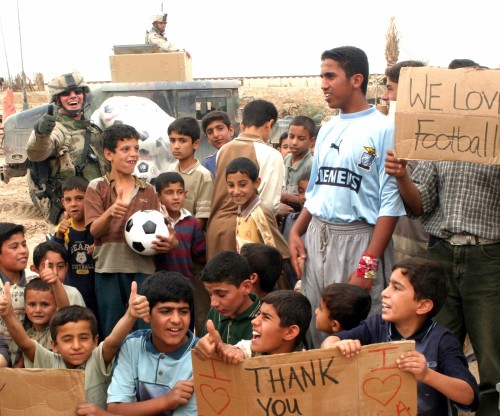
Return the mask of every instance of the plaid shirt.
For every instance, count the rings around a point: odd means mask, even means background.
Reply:
[[[500,239],[500,166],[463,162],[439,161],[421,161],[413,173],[412,179],[420,193],[422,201],[424,213],[421,218],[424,230],[437,237],[446,239],[455,234],[468,234],[491,239]]]

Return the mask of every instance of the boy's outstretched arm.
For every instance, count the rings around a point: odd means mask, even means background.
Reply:
[[[118,350],[121,344],[132,329],[133,326],[138,318],[146,319],[149,315],[149,303],[145,296],[139,295],[137,293],[137,282],[133,281],[131,285],[131,291],[128,308],[124,316],[117,322],[112,331],[104,341],[102,351],[105,364],[109,364]]]
[[[207,330],[207,334],[200,339],[194,348],[193,353],[197,355],[201,360],[206,360],[211,358],[215,356],[217,350],[222,342],[221,337],[218,331],[216,330],[212,320],[208,319],[206,326]]]
[[[412,373],[417,381],[421,381],[440,392],[454,402],[466,406],[471,405],[474,400],[474,392],[472,388],[466,381],[440,373],[427,367],[427,362],[424,355],[416,351],[409,351],[402,354],[395,362],[400,370]]]
[[[396,178],[397,184],[402,198],[405,204],[412,214],[416,216],[419,216],[423,214],[423,206],[419,190],[417,188],[411,179],[406,168],[407,161],[396,158],[393,148],[392,149],[387,150],[387,156],[385,160],[385,170],[387,174]]]
[[[122,416],[135,416],[139,415],[144,416],[155,416],[167,410],[175,410],[180,406],[185,405],[189,402],[194,392],[194,384],[193,377],[189,378],[191,379],[178,381],[172,389],[168,393],[152,399],[140,402],[120,403],[108,403],[108,410]]]
[[[4,288],[4,295],[0,297],[0,315],[3,319],[11,337],[28,359],[33,362],[35,354],[36,346],[35,341],[30,338],[17,318],[12,307],[12,301],[10,291],[10,283],[6,282]]]
[[[46,260],[44,269],[40,271],[39,275],[41,279],[50,284],[53,291],[56,303],[57,308],[59,309],[66,306],[69,306],[70,304],[66,291],[62,283],[57,276],[56,265],[54,264],[52,269],[50,269],[48,260]]]

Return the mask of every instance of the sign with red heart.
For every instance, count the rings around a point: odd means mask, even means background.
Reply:
[[[389,416],[394,415],[413,416],[417,414],[416,381],[412,374],[400,371],[394,362],[403,352],[415,350],[413,340],[369,345],[362,348],[360,353],[354,357],[346,358],[336,349],[325,349],[256,357],[235,365],[226,364],[216,359],[202,361],[193,354],[193,370],[198,411],[199,416],[227,416],[322,415],[326,414],[334,416],[365,415]]]

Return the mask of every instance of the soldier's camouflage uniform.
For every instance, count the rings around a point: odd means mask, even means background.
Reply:
[[[78,175],[90,180],[105,175],[107,168],[107,162],[103,154],[101,131],[88,120],[75,120],[65,115],[57,114],[56,119],[56,124],[49,137],[45,137],[37,138],[33,129],[27,145],[27,154],[29,159],[34,162],[39,162],[50,158],[51,177],[56,177],[63,180],[69,177]],[[96,161],[92,162],[88,157],[83,161],[83,154],[86,130],[91,131],[88,154],[96,156]],[[77,172],[78,167],[83,167],[82,172]]]
[[[164,52],[178,52],[182,50],[169,41],[167,39],[159,30],[153,27],[146,35],[145,42],[147,44],[152,44],[156,45]]]

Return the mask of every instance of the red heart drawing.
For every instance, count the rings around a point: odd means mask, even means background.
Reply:
[[[228,393],[225,389],[221,387],[213,388],[212,386],[205,384],[200,384],[200,388],[201,394],[204,399],[215,413],[219,415],[229,406],[230,402],[230,397]]]
[[[400,375],[396,374],[392,374],[384,379],[376,378],[370,378],[365,380],[363,384],[363,391],[366,396],[376,401],[385,407],[389,404],[399,391],[402,383]]]

